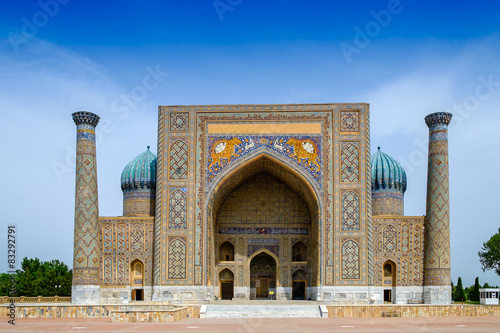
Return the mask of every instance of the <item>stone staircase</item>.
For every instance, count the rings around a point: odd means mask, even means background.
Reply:
[[[318,305],[298,305],[292,304],[288,305],[284,304],[274,305],[254,304],[256,305],[242,304],[227,305],[213,304],[203,305],[200,313],[200,317],[209,318],[291,318],[319,318],[328,316],[326,309],[326,307]]]

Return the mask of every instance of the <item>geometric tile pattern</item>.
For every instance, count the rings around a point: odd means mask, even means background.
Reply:
[[[103,261],[104,262],[103,273],[102,272],[103,279],[103,283],[108,284],[114,283],[113,282],[113,272],[114,268],[113,261],[113,257],[105,257]]]
[[[421,227],[417,225],[417,226],[414,227],[413,238],[413,251],[417,253],[420,253],[422,250],[422,239],[421,235],[422,235]]]
[[[359,111],[340,111],[340,131],[343,132],[359,132]]]
[[[426,216],[425,230],[424,285],[444,285],[449,286],[451,279],[450,244],[449,213],[449,184],[448,161],[448,150],[447,127],[451,120],[451,114],[441,112],[429,115],[424,119],[429,128],[428,179]]]
[[[143,227],[139,225],[136,225],[131,227],[130,232],[130,252],[135,253],[139,253],[144,251],[145,245],[145,236],[144,227]]]
[[[352,231],[360,229],[359,218],[359,196],[353,191],[346,191],[342,196],[342,231]]]
[[[76,177],[75,214],[74,243],[73,285],[99,285],[100,256],[99,245],[98,204],[95,144],[95,127],[99,121],[99,117],[89,112],[74,112],[73,119],[77,128]]]
[[[186,279],[186,266],[187,254],[186,237],[169,237],[168,248],[168,279]]]
[[[113,228],[112,224],[108,223],[107,223],[102,226],[102,236],[103,252],[112,252],[113,250]]]
[[[392,225],[387,225],[383,230],[383,251],[387,253],[392,253],[397,252],[397,232],[396,228]]]
[[[342,279],[360,279],[360,259],[359,246],[357,242],[351,239],[348,239],[343,241],[341,254],[342,256]]]
[[[291,188],[288,184],[273,176],[265,172],[262,172],[240,185],[228,195],[220,207],[217,219],[217,224],[230,224],[236,227],[239,224],[264,224],[267,226],[278,223],[295,224],[310,224],[309,212],[301,196]]]
[[[187,229],[187,188],[183,187],[178,188],[176,187],[169,187],[169,223],[168,225],[169,229]]]
[[[421,266],[423,257],[422,245],[424,217],[394,217],[384,216],[384,217],[374,217],[374,243],[372,247],[373,251],[375,266],[373,284],[378,285],[382,284],[381,272],[383,271],[383,264],[389,260],[394,263],[394,269],[397,270],[395,286],[399,286],[422,285],[422,276],[423,271]]]
[[[172,113],[174,112],[170,113],[170,131],[173,132],[188,131],[189,129],[189,113],[185,112],[177,113]]]
[[[259,250],[264,249],[266,249],[279,256],[279,245],[248,245],[247,257],[249,257],[254,253]]]
[[[159,264],[166,255],[165,244],[165,240],[163,236],[163,232],[166,227],[162,221],[168,219],[165,215],[166,201],[165,195],[161,189],[167,186],[164,179],[168,177],[168,172],[167,168],[168,164],[168,151],[167,147],[168,142],[165,138],[165,132],[169,129],[166,125],[168,114],[164,112],[160,108],[158,123],[158,147],[157,156],[156,181],[158,189],[159,189],[157,194],[158,200],[155,201],[155,216],[153,246],[154,260],[153,274],[152,279],[156,285],[161,285],[164,274],[161,273],[165,270],[164,265]]]
[[[412,283],[416,285],[421,285],[422,283],[422,279],[421,274],[422,276],[422,270],[421,261],[418,259],[414,258],[412,264],[413,262],[412,275]]]
[[[405,259],[401,259],[399,269],[399,277],[400,285],[408,285],[409,279],[409,263],[407,258],[403,258]]]
[[[122,256],[118,256],[120,257],[117,257],[117,284],[127,284],[128,268],[127,261],[126,257]]]
[[[134,260],[139,259],[144,265],[145,285],[151,285],[152,281],[153,228],[154,222],[154,217],[141,217],[143,218],[121,216],[123,217],[99,218],[102,249],[101,269],[100,276],[101,284],[109,286],[129,285],[130,281],[128,277],[130,264]]]
[[[118,223],[116,227],[117,231],[116,232],[116,246],[117,252],[126,252],[128,247],[127,244],[128,243],[127,238],[127,233],[126,231],[127,227],[125,223]]]
[[[359,182],[359,142],[343,142],[341,145],[341,182]]]
[[[170,147],[169,164],[169,180],[186,180],[188,177],[188,145],[186,139],[177,139],[172,143]]]
[[[410,240],[410,228],[408,224],[404,224],[401,228],[401,233],[402,237],[401,242],[401,252],[403,253],[407,253],[409,252]]]

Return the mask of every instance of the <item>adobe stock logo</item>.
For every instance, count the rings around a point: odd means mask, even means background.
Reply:
[[[224,14],[229,11],[229,13],[233,11],[235,7],[239,6],[243,1],[244,0],[214,0],[212,4],[214,8],[218,15],[221,22],[224,21]]]
[[[389,0],[387,4],[387,9],[383,9],[377,12],[373,10],[369,14],[374,18],[365,24],[364,29],[362,29],[357,26],[354,27],[355,34],[352,43],[342,42],[339,46],[348,64],[351,63],[353,54],[359,54],[364,48],[368,47],[372,39],[376,37],[381,33],[382,29],[387,27],[391,22],[393,16],[401,13],[404,8],[399,0]],[[413,0],[406,0],[411,1]]]
[[[13,49],[17,54],[19,51],[19,46],[27,43],[38,35],[39,29],[45,27],[49,22],[50,18],[54,18],[59,12],[60,6],[69,3],[70,0],[48,0],[44,1],[40,0],[37,3],[41,10],[35,12],[31,18],[31,20],[24,16],[20,19],[23,23],[20,35],[11,31],[8,35],[8,39]]]

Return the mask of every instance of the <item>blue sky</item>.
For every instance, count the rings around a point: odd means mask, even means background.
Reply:
[[[426,160],[428,131],[423,116],[436,111],[448,111],[454,114],[450,132],[452,279],[462,276],[467,286],[478,275],[481,281],[499,285],[500,278],[493,273],[482,273],[477,255],[482,245],[500,226],[496,211],[500,181],[497,170],[500,159],[500,4],[495,1],[272,1],[228,0],[212,1],[113,1],[43,0],[39,1],[2,1],[0,5],[0,110],[3,128],[0,132],[3,155],[0,171],[4,176],[4,190],[0,194],[3,211],[0,240],[4,244],[7,224],[16,223],[19,231],[19,258],[36,256],[44,260],[59,259],[72,265],[75,129],[70,113],[79,110],[89,110],[101,116],[98,150],[99,207],[101,216],[116,216],[122,214],[122,197],[119,181],[123,166],[150,145],[156,153],[157,105],[200,104],[366,102],[371,104],[372,153],[378,146],[405,165],[409,180],[405,201],[405,215],[425,215]],[[156,72],[156,80],[143,83],[150,72]],[[5,256],[0,258],[0,269],[6,271]]]

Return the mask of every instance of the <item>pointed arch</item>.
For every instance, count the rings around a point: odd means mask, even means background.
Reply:
[[[270,251],[266,249],[261,249],[250,256],[247,261],[248,269],[248,276],[251,293],[255,294],[250,298],[268,298],[270,294],[269,293],[273,288],[275,292],[280,283],[280,262],[278,257]]]
[[[386,286],[396,286],[397,278],[396,272],[397,267],[395,262],[393,260],[389,259],[384,262],[382,266],[383,285]]]
[[[230,269],[226,267],[219,273],[219,280],[220,296],[218,296],[222,299],[232,299],[234,296],[234,274]]]
[[[130,264],[130,284],[134,286],[143,286],[144,284],[144,276],[145,278],[144,269],[144,263],[139,259],[134,259]]]
[[[234,261],[234,245],[229,241],[224,241],[219,247],[219,261]]]
[[[296,169],[282,156],[274,156],[280,154],[261,150],[247,156],[237,164],[229,165],[216,176],[206,193],[205,209],[206,229],[204,243],[207,247],[205,252],[210,266],[207,278],[211,284],[217,285],[217,276],[211,272],[216,272],[217,257],[213,254],[217,253],[216,234],[215,225],[220,207],[228,195],[235,189],[246,181],[260,173],[265,172],[284,182],[300,195],[306,206],[309,215],[310,225],[309,232],[310,238],[308,251],[311,273],[311,282],[313,286],[321,283],[321,275],[319,262],[322,255],[323,248],[322,244],[323,238],[322,231],[322,193],[318,184],[311,180],[311,175],[300,168]],[[245,274],[245,282],[241,281],[242,285],[250,285],[249,275]],[[279,258],[269,251],[270,255],[274,258],[279,267]],[[280,284],[281,272],[277,269],[277,283]],[[250,260],[247,260],[248,273]],[[261,252],[254,252],[252,257]]]
[[[307,261],[307,246],[304,242],[300,241],[298,241],[293,244],[292,249],[292,262],[298,262]]]
[[[299,268],[295,270],[292,275],[292,279],[293,281],[300,280],[307,280],[307,274],[305,270],[301,268]]]

